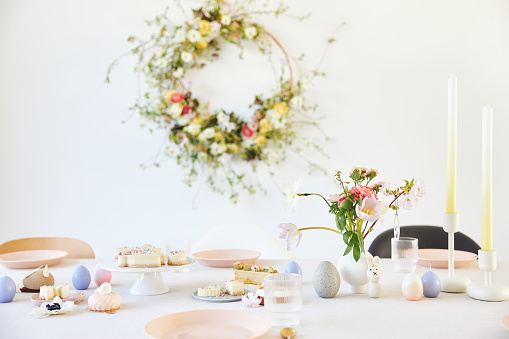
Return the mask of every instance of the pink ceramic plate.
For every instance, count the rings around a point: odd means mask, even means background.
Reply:
[[[448,268],[448,249],[419,249],[418,251],[419,259],[417,263],[418,265],[428,267],[431,263],[431,267],[436,268]],[[454,267],[459,268],[468,266],[469,264],[477,259],[477,254],[465,251],[455,250],[454,253]]]
[[[254,264],[257,259],[261,256],[260,252],[251,250],[233,249],[221,249],[219,250],[209,250],[197,252],[193,254],[194,258],[203,265],[213,267],[232,268],[235,262],[242,261],[243,263]]]
[[[505,328],[509,330],[509,315],[507,317],[506,315],[503,319],[502,317],[502,324]]]
[[[242,338],[246,339],[259,337],[266,333],[270,328],[269,320],[262,316],[254,313],[238,310],[210,309],[208,310],[201,310],[189,311],[171,314],[158,318],[148,323],[145,328],[145,333],[151,338],[159,339],[182,338],[204,339],[219,338],[225,339]]]
[[[37,268],[42,265],[46,265],[51,266],[60,263],[63,258],[67,256],[68,252],[59,250],[31,250],[27,251],[22,251],[6,253],[0,255],[0,264],[8,268],[16,269]]]
[[[84,300],[85,296],[86,296],[84,292],[74,290],[70,290],[72,291],[69,291],[69,297],[67,298],[62,299],[63,302],[68,301],[74,301],[75,304],[77,304]],[[51,300],[43,300],[39,299],[39,293],[34,293],[36,294],[32,294],[31,299],[32,304],[39,307],[40,306],[45,302],[51,302]]]

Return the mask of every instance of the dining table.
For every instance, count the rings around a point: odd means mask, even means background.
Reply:
[[[296,327],[297,339],[312,338],[509,338],[509,331],[502,323],[502,319],[509,314],[509,301],[489,302],[472,299],[465,293],[441,293],[435,298],[422,297],[419,301],[409,301],[402,295],[402,281],[407,273],[395,273],[391,259],[382,259],[380,264],[381,280],[381,294],[379,298],[372,298],[366,294],[350,294],[349,285],[342,280],[339,292],[334,298],[320,298],[313,288],[313,274],[321,259],[294,259],[302,267],[302,310],[297,313],[301,323]],[[245,308],[240,301],[228,302],[215,302],[198,300],[192,297],[197,288],[211,284],[224,285],[225,281],[234,279],[233,268],[213,268],[198,263],[185,271],[162,272],[161,276],[169,288],[169,292],[158,295],[132,295],[130,289],[137,277],[136,273],[112,272],[111,289],[120,294],[122,301],[121,308],[113,314],[88,311],[87,298],[92,295],[97,287],[93,280],[85,291],[86,297],[74,311],[39,319],[32,316],[31,294],[18,292],[10,303],[0,303],[0,338],[124,338],[147,338],[145,331],[147,324],[156,318],[175,313],[194,310],[233,310],[241,312],[251,312],[268,318],[268,311],[263,307]],[[57,284],[69,284],[73,290],[72,275],[77,266],[83,265],[93,274],[101,259],[65,259],[58,264],[48,267]],[[467,277],[474,281],[482,281],[483,275],[475,260],[466,267],[455,270],[455,274]],[[23,279],[33,269],[10,269],[0,266],[0,275],[7,275],[14,280],[18,289],[22,286]],[[503,260],[493,274],[493,281],[509,284],[509,260]],[[271,266],[282,272],[290,259],[259,259],[256,263],[265,267]],[[280,338],[280,327],[272,327],[259,338]],[[441,277],[447,276],[447,269],[431,269]],[[417,266],[416,273],[420,276],[431,268]]]

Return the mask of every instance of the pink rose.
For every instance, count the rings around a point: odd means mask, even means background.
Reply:
[[[176,93],[172,95],[171,100],[172,103],[177,103],[183,100],[184,100],[185,96],[181,93]]]
[[[359,200],[359,195],[363,199],[367,197],[372,197],[374,196],[376,200],[377,198],[377,197],[373,190],[371,188],[364,186],[359,186],[355,187],[352,187],[349,191],[350,194],[355,194],[355,200]]]
[[[184,105],[182,111],[181,115],[182,114],[183,115],[188,114],[190,110],[190,106],[188,105]]]
[[[244,125],[241,130],[242,135],[249,138],[249,137],[253,136],[254,132],[246,125]]]

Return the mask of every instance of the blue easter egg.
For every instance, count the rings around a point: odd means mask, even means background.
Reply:
[[[77,290],[84,290],[88,288],[90,284],[91,280],[91,275],[88,269],[80,264],[75,270],[72,277],[72,282],[74,286]]]
[[[16,293],[16,287],[15,283],[13,279],[7,276],[4,276],[0,278],[0,302],[2,303],[6,303],[12,301]]]
[[[423,286],[423,295],[426,297],[430,298],[434,298],[438,296],[441,290],[441,282],[438,276],[434,272],[430,271],[427,271],[421,278],[421,279]]]
[[[298,274],[302,276],[302,270],[299,264],[294,261],[291,261],[286,265],[284,273],[291,273]]]

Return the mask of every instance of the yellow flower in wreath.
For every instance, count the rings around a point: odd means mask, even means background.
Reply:
[[[255,142],[255,144],[259,147],[260,147],[266,144],[267,140],[266,136],[262,134],[260,134],[256,137]]]
[[[266,119],[264,118],[259,121],[259,123],[258,128],[260,133],[265,133],[271,130],[272,128],[272,124]]]
[[[214,137],[214,139],[217,143],[218,142],[222,141],[224,138],[224,136],[222,132],[221,131],[217,131]]]
[[[165,101],[168,103],[170,102],[173,95],[174,93],[175,95],[175,91],[171,90],[168,90],[163,94],[164,100]]]
[[[236,144],[235,144],[232,143],[227,145],[228,149],[231,153],[236,153],[240,152],[240,147]]]
[[[283,116],[287,114],[289,110],[288,104],[285,102],[277,102],[279,103],[275,103],[273,107],[273,110],[280,115]]]
[[[191,123],[195,124],[202,125],[204,121],[203,120],[200,116],[198,116],[194,118],[191,121]]]
[[[206,40],[203,39],[199,40],[196,44],[196,48],[200,50],[206,49],[208,46],[208,42]]]
[[[201,20],[199,24],[199,28],[198,28],[200,33],[204,34],[208,34],[211,30],[211,24],[209,21],[205,20]]]

